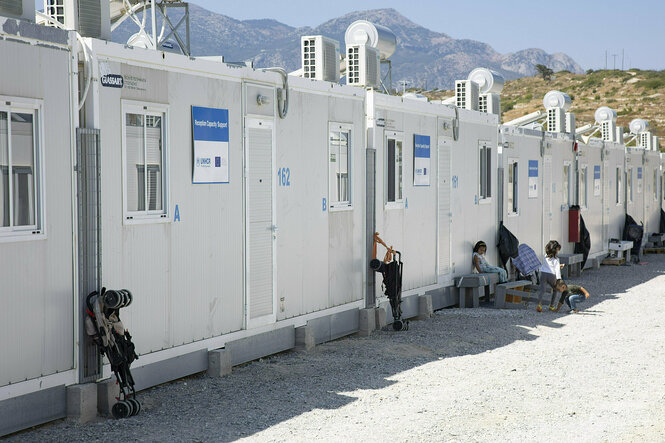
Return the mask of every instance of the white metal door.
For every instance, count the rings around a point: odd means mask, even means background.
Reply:
[[[451,210],[450,205],[451,163],[450,144],[446,139],[439,138],[438,145],[438,248],[438,275],[444,275],[449,274],[451,270],[450,263],[450,240]]]
[[[551,239],[552,202],[552,195],[553,191],[552,186],[552,157],[546,154],[543,158],[543,216],[543,245]]]
[[[248,328],[257,326],[275,321],[274,272],[274,248],[276,229],[274,217],[273,136],[273,126],[271,121],[258,119],[245,119],[245,190],[246,248],[245,292],[247,324]]]

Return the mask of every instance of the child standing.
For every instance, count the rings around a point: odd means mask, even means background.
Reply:
[[[499,282],[503,283],[507,282],[507,273],[505,269],[495,266],[491,266],[487,261],[484,255],[487,249],[486,244],[482,241],[478,241],[475,245],[473,249],[473,254],[472,258],[475,269],[480,273],[499,273]]]
[[[551,240],[547,244],[545,248],[546,255],[543,263],[540,269],[540,286],[537,309],[536,307],[537,312],[542,312],[542,300],[545,290],[545,284],[548,284],[552,289],[552,296],[549,308],[551,311],[555,311],[554,302],[559,291],[557,289],[557,283],[561,278],[560,269],[564,266],[559,263],[558,253],[562,246],[555,240]]]
[[[562,296],[558,306],[556,310],[558,311],[563,304],[564,300],[569,307],[571,313],[578,313],[577,303],[582,302],[589,298],[589,294],[590,295],[586,289],[580,286],[576,285],[568,285],[564,284],[565,288],[562,292]]]

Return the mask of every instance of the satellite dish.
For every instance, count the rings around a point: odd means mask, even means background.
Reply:
[[[594,115],[596,122],[600,123],[608,121],[616,121],[617,117],[617,113],[612,109],[606,106],[602,106],[596,110]]]
[[[382,60],[389,58],[395,52],[396,46],[396,35],[388,28],[380,25],[376,25],[366,20],[357,20],[348,27],[345,33],[345,41],[346,45],[366,45],[378,49]]]
[[[637,134],[648,131],[649,125],[647,121],[643,119],[634,119],[630,122],[629,127],[630,132],[633,134]]]
[[[565,111],[569,110],[571,106],[571,101],[570,97],[566,94],[560,91],[553,90],[548,92],[544,97],[543,104],[545,108],[561,108]]]
[[[503,89],[505,80],[501,74],[486,68],[476,68],[469,73],[468,79],[478,84],[479,86],[479,91],[481,94],[500,93]]]

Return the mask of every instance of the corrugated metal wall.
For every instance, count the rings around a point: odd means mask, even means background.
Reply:
[[[0,242],[0,303],[3,313],[0,329],[0,356],[0,386],[67,370],[74,368],[74,321],[73,314],[74,298],[73,271],[72,176],[70,103],[68,70],[70,53],[68,51],[3,40],[0,44],[0,59],[13,61],[0,64],[0,91],[4,96],[42,100],[43,106],[37,115],[37,128],[43,128],[43,133],[37,133],[42,155],[36,164],[43,165],[43,201],[46,219],[41,228],[46,228],[46,237],[38,240],[29,239],[12,242]]]

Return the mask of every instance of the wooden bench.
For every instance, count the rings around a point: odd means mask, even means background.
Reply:
[[[459,308],[467,308],[467,298],[468,296],[472,298],[472,304],[475,309],[479,306],[480,293],[481,289],[486,297],[487,301],[489,301],[490,295],[494,294],[495,287],[498,282],[499,278],[497,273],[477,273],[473,274],[469,274],[458,277],[455,280],[455,285],[459,290]]]
[[[501,309],[509,307],[516,307],[516,305],[526,304],[531,298],[537,289],[530,280],[522,280],[518,281],[497,284],[495,294],[495,308]]]
[[[571,254],[560,254],[558,255],[560,263],[565,265],[561,271],[561,275],[562,279],[566,280],[570,276],[581,276],[581,266],[583,259],[583,254],[579,253],[573,253]]]

